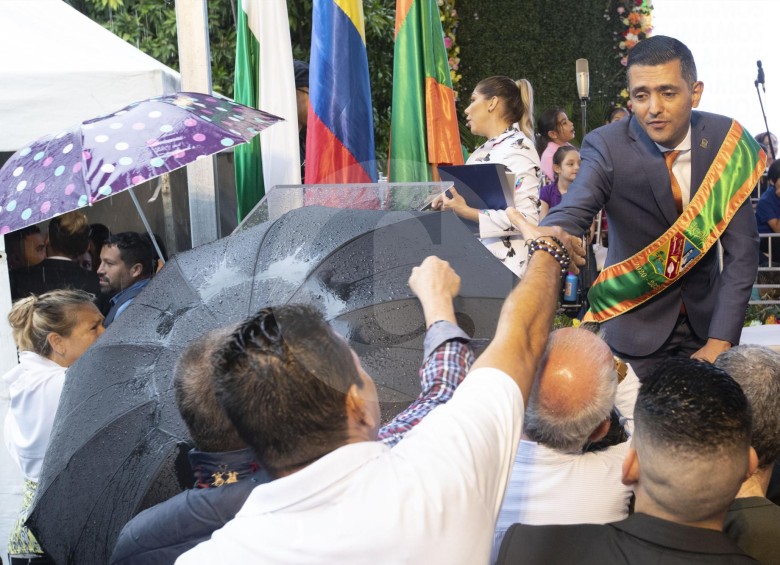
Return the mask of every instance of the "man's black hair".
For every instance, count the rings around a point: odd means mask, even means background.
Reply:
[[[650,66],[656,66],[665,64],[675,60],[680,60],[682,78],[690,85],[697,81],[697,72],[693,55],[686,45],[676,39],[666,36],[654,36],[638,42],[629,52],[627,63],[627,73],[633,65]]]
[[[136,232],[122,232],[111,235],[105,242],[103,246],[115,246],[119,249],[120,258],[127,268],[131,268],[136,264],[141,264],[142,268],[141,278],[150,278],[155,272],[155,262],[156,253],[151,243],[150,238]]]
[[[352,385],[363,386],[351,349],[343,339],[336,335],[318,311],[310,306],[287,305],[263,309],[240,325],[215,353],[217,395],[242,439],[253,449],[262,465],[273,475],[302,467],[343,445],[347,437],[346,395]]]
[[[693,454],[704,454],[723,450],[749,448],[752,421],[750,406],[740,386],[724,371],[709,363],[687,358],[672,358],[659,363],[648,377],[644,379],[637,398],[635,410],[636,433],[643,441]]]

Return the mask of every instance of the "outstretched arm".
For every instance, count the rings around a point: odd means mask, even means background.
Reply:
[[[561,287],[563,266],[550,250],[562,251],[558,243],[547,235],[538,239],[546,249],[540,249],[532,254],[526,273],[522,280],[508,296],[501,311],[494,339],[475,363],[474,368],[487,367],[497,368],[510,376],[518,385],[526,403],[528,398],[535,373],[547,340]],[[550,232],[563,244],[573,259],[571,263],[584,264],[582,243],[556,227]]]
[[[456,325],[453,301],[460,287],[460,279],[448,263],[435,257],[428,257],[421,266],[413,270],[409,285],[420,300],[423,309],[427,331],[425,339],[424,361],[419,373],[421,384],[421,392],[417,399],[379,431],[378,439],[390,447],[396,444],[433,409],[449,400],[469,370],[474,361],[474,356],[468,344],[470,337]]]

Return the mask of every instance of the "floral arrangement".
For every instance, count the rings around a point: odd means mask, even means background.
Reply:
[[[615,49],[622,65],[626,67],[628,53],[638,42],[650,36],[652,29],[652,0],[619,0],[605,11],[605,19],[615,21],[617,29],[612,32],[615,40]],[[628,91],[624,88],[620,95],[624,100],[628,99]],[[609,11],[614,8],[614,12]]]
[[[774,304],[775,305],[750,304],[747,309],[745,319],[744,326],[754,326],[765,325],[780,324],[780,305]]]
[[[773,324],[780,324],[780,290],[780,274],[772,271],[760,271],[758,273],[756,282],[758,286],[754,286],[751,298],[752,303],[747,308],[744,326],[750,326]]]
[[[455,6],[455,0],[436,0],[439,8],[444,36],[444,43],[447,50],[449,67],[453,89],[457,97],[458,86],[463,76],[459,73],[460,59],[460,48],[456,43],[456,35],[458,24],[458,15]]]

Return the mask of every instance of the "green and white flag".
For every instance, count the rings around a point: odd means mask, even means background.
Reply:
[[[284,184],[300,184],[300,161],[295,83],[287,6],[285,0],[241,0],[238,18],[237,45],[234,90],[235,101],[281,117],[285,120],[264,131],[253,139],[251,143],[236,147],[234,154],[239,221],[243,219],[272,186]]]

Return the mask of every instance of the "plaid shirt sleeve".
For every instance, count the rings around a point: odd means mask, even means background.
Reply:
[[[471,338],[456,325],[445,321],[437,321],[429,329],[425,337],[424,363],[419,371],[422,391],[418,398],[379,431],[378,440],[391,447],[395,445],[434,408],[447,402],[452,396],[455,390],[465,377],[474,361],[474,356],[468,344]]]

